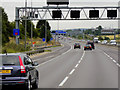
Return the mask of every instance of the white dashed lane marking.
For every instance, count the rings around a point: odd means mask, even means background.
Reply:
[[[65,77],[63,81],[59,84],[59,87],[62,87],[67,80],[69,79],[70,75],[74,74],[73,73],[79,65],[83,59],[84,55],[85,55],[85,51],[84,51],[82,56],[76,65],[71,71],[68,76]]]
[[[69,74],[71,75],[75,70],[74,68]]]
[[[116,62],[118,61],[115,60],[110,56],[108,54],[104,52],[105,55],[109,58],[119,67],[120,67],[120,64]]]

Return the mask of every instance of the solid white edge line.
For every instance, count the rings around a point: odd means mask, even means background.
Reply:
[[[42,63],[35,67],[38,67],[47,63],[54,60],[55,59],[67,53],[72,50],[72,45],[71,48],[67,51],[60,55],[47,61]]]
[[[68,76],[66,77],[65,78],[59,85],[59,87],[63,86],[65,82],[66,82],[69,77]]]
[[[74,68],[69,74],[71,75],[75,70]]]
[[[63,55],[67,53],[71,50],[72,50],[72,45],[71,48],[69,50],[62,54]]]

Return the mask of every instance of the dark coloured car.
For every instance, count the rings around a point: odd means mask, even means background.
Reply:
[[[84,47],[84,50],[92,50],[92,46],[90,44],[86,44]]]
[[[79,43],[75,43],[74,45],[74,49],[79,48],[80,50],[81,46]]]
[[[94,42],[87,42],[87,44],[90,44],[93,50],[94,48],[95,50]]]
[[[32,88],[36,89],[38,88],[39,78],[39,74],[36,68],[34,67],[38,65],[38,64],[33,62],[31,58],[25,54],[11,54],[3,55],[4,54],[0,55],[0,78],[1,76],[0,80],[0,84],[4,87],[3,88],[7,86],[13,86],[11,85],[17,86],[21,86],[26,90],[30,90]]]

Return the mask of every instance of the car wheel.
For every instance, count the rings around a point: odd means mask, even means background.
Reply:
[[[25,88],[27,89],[25,90],[31,90],[31,82],[28,78],[27,84]]]
[[[33,89],[38,89],[39,85],[39,78],[36,78],[35,82],[32,86]]]

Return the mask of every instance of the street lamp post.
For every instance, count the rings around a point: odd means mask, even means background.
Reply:
[[[25,20],[25,50],[26,50],[26,33],[27,33],[27,20]],[[25,7],[27,7],[27,0],[25,1]],[[27,18],[27,16],[26,16],[26,11],[25,11],[25,18]],[[26,10],[26,9],[25,9]]]

